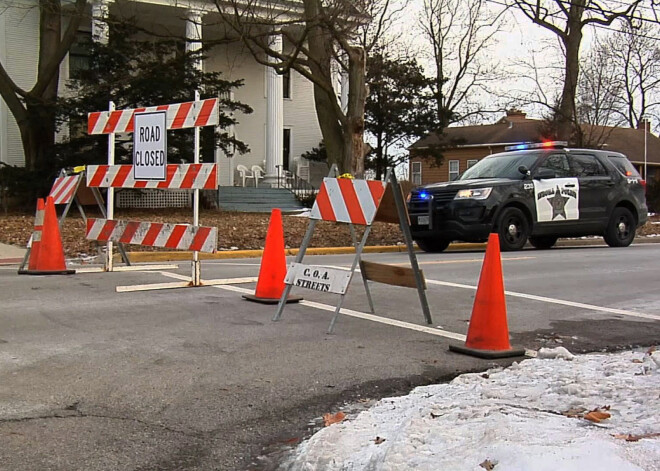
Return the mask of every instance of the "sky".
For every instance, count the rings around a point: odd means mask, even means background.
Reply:
[[[537,357],[516,363],[505,369],[499,368],[459,376],[449,383],[415,388],[409,395],[382,399],[369,409],[323,429],[297,447],[280,468],[293,471],[332,470],[364,470],[393,471],[402,469],[480,471],[487,469],[500,471],[660,471],[660,352],[634,351],[580,355],[573,355],[563,347],[539,350]]]

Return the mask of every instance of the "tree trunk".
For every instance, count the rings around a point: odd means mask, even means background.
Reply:
[[[573,141],[574,133],[578,141],[572,144],[581,145],[581,130],[578,121],[576,106],[576,95],[579,72],[579,52],[583,34],[581,23],[586,0],[574,0],[571,4],[568,22],[567,34],[562,38],[566,54],[565,77],[561,98],[556,119],[558,140]]]
[[[58,89],[59,73],[56,73],[48,83],[43,92],[37,95],[29,91],[25,100],[26,117],[18,122],[25,156],[25,167],[31,171],[43,169],[48,165],[49,155],[55,141],[55,105]],[[57,53],[61,38],[61,0],[40,0],[40,30],[39,53],[37,83],[44,79],[45,65]]]
[[[364,162],[364,138],[365,120],[364,118],[368,91],[366,83],[366,53],[362,47],[351,47],[346,51],[348,56],[349,66],[349,93],[347,115],[347,125],[344,129],[345,136],[344,137],[345,142],[350,142],[349,153],[344,156],[345,160],[354,176],[358,178],[363,178],[365,169]]]
[[[55,140],[55,134],[54,117],[52,112],[45,112],[37,106],[33,107],[28,105],[27,111],[28,117],[24,120],[18,122],[25,158],[25,168],[30,171],[43,170],[49,165],[49,159]]]

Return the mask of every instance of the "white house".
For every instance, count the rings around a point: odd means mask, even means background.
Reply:
[[[216,151],[216,160],[219,164],[221,185],[241,184],[235,176],[235,168],[239,163],[246,166],[259,165],[271,179],[278,174],[278,168],[285,168],[305,178],[308,165],[300,155],[317,146],[322,138],[314,107],[312,83],[293,71],[286,77],[276,74],[273,69],[256,62],[239,40],[230,44],[214,47],[201,67],[208,71],[220,71],[228,80],[243,79],[245,84],[234,93],[236,99],[251,106],[255,112],[248,115],[237,114],[238,123],[234,130],[237,138],[249,145],[250,153],[229,158],[220,151]],[[188,37],[188,48],[199,48],[199,40],[215,38],[224,33],[217,7],[212,0],[94,0],[81,30],[91,32],[96,41],[107,39],[107,26],[103,20],[109,14],[137,18],[145,28]],[[0,60],[13,80],[21,87],[31,88],[36,79],[39,31],[39,12],[37,0],[3,0],[0,10]],[[24,159],[19,130],[5,103],[0,101],[0,161],[13,165],[23,165]],[[67,57],[61,66],[60,91],[69,75],[69,65],[76,58]],[[282,37],[272,36],[272,43],[282,47]]]

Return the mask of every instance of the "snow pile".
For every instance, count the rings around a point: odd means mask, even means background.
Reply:
[[[529,359],[505,369],[492,369],[485,373],[460,375],[450,383],[417,388],[407,396],[383,399],[353,420],[335,424],[324,429],[299,446],[294,455],[281,467],[292,470],[419,470],[574,471],[651,471],[660,469],[660,353],[631,352],[574,356],[564,349],[540,353],[543,358]]]

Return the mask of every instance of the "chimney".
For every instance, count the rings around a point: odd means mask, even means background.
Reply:
[[[650,120],[646,118],[641,118],[638,123],[637,128],[639,130],[646,130],[646,132],[650,132]]]

